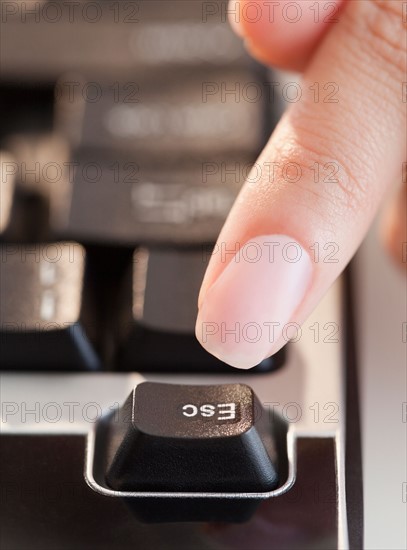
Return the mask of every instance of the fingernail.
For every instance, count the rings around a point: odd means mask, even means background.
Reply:
[[[209,352],[225,362],[237,368],[248,369],[258,364],[273,353],[273,347],[285,333],[287,324],[302,301],[311,281],[312,271],[312,262],[307,252],[296,240],[284,235],[270,235],[253,238],[241,247],[212,286],[206,292],[198,314],[196,329],[196,335],[202,346]]]

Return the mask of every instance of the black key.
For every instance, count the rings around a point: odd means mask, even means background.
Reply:
[[[75,101],[75,92],[71,101],[66,94],[59,97],[57,110],[58,126],[73,146],[81,143],[69,163],[66,183],[53,187],[52,225],[55,238],[77,240],[82,242],[133,245],[140,243],[194,244],[215,241],[223,223],[263,144],[268,130],[265,126],[268,91],[256,72],[247,67],[240,70],[216,72],[208,70],[172,74],[153,78],[141,74],[136,87],[126,91],[110,86],[102,87],[98,101]]]
[[[237,65],[247,61],[248,56],[240,39],[234,34],[227,21],[227,0],[216,2],[173,0],[143,1],[137,2],[95,2],[90,5],[80,2],[76,4],[69,3],[56,5],[52,2],[22,3],[9,3],[2,13],[2,50],[8,54],[1,57],[3,79],[20,81],[51,82],[57,80],[64,71],[77,71],[94,76],[110,74],[115,81],[118,76],[130,78],[137,72],[149,70],[158,72],[166,65],[175,68],[184,65],[205,64],[219,66]]]
[[[137,386],[118,413],[111,419],[106,468],[106,481],[110,488],[122,491],[185,492],[203,492],[238,493],[271,491],[278,486],[277,448],[275,428],[249,386],[238,384],[203,386],[176,385],[146,382]]]
[[[99,368],[99,361],[91,344],[92,324],[89,307],[85,302],[84,284],[86,259],[84,250],[80,245],[66,242],[59,243],[20,245],[4,245],[0,247],[1,261],[1,293],[0,318],[1,340],[1,369],[73,370],[94,369]]]
[[[199,289],[213,248],[202,246],[194,250],[188,249],[172,249],[142,248],[135,252],[132,266],[124,283],[123,293],[120,301],[121,307],[119,330],[119,350],[117,363],[120,369],[137,371],[188,372],[226,372],[235,373],[235,369],[218,360],[202,348],[195,336],[195,326]],[[274,356],[265,360],[250,372],[261,372],[276,369],[284,362],[284,352],[282,351]]]
[[[126,151],[132,154],[149,154],[170,156],[181,151],[185,154],[197,154],[205,156],[251,154],[255,157],[260,152],[265,140],[264,131],[265,109],[270,91],[249,65],[245,69],[214,71],[201,68],[175,73],[161,74],[153,78],[139,75],[133,84],[101,87],[94,92],[97,100],[85,102],[81,146],[86,147],[101,148],[113,151]]]
[[[215,241],[253,161],[251,157],[202,160],[182,159],[174,163],[161,163],[156,167],[140,163],[137,157],[103,157],[90,151],[76,156],[72,163],[69,182],[53,187],[52,206],[52,226],[54,234],[63,239],[71,239],[83,242],[101,244],[106,242],[120,245],[144,243],[194,244]]]

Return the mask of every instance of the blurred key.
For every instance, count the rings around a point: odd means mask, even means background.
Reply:
[[[90,314],[84,291],[85,269],[86,258],[84,249],[80,245],[66,242],[37,245],[4,245],[0,247],[1,261],[1,293],[0,316],[1,344],[1,369],[72,370],[96,369],[100,364],[90,341],[92,329]]]
[[[237,65],[247,62],[248,56],[240,39],[234,34],[229,25],[226,12],[227,0],[220,0],[215,2],[175,0],[148,0],[124,2],[113,2],[100,0],[96,2],[6,2],[2,14],[2,47],[0,51],[2,74],[9,80],[42,81],[47,82],[56,80],[63,72],[77,70],[93,77],[109,74],[114,78],[132,75],[136,71],[156,70],[166,65],[175,68],[184,65]]]
[[[211,247],[201,247],[195,250],[187,249],[171,249],[141,248],[135,252],[132,267],[124,284],[120,305],[121,309],[119,327],[119,344],[118,367],[124,370],[174,372],[236,372],[236,370],[217,359],[205,351],[197,341],[195,335],[195,325],[199,289],[211,254]],[[261,372],[272,370],[281,365],[284,359],[283,351],[264,361],[253,371]]]
[[[199,244],[203,242],[214,242],[253,162],[251,157],[200,160],[180,159],[171,163],[158,162],[146,166],[138,162],[139,157],[109,157],[84,152],[72,161],[76,171],[71,171],[71,181],[64,186],[54,186],[52,201],[52,229],[59,238],[77,240],[87,243],[128,245],[133,246],[138,243]]]
[[[134,81],[103,87],[98,82],[91,85],[92,100],[85,102],[84,116],[81,142],[83,147],[94,147],[140,154],[171,155],[175,153],[210,155],[257,154],[264,143],[265,106],[270,92],[265,83],[258,79],[258,75],[248,69],[236,70],[224,69],[220,71],[196,69],[175,73],[161,72],[159,77],[149,78],[142,74],[134,73]]]

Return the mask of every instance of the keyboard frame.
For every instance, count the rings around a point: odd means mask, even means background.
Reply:
[[[357,390],[347,390],[347,386],[355,384],[353,353],[347,340],[350,328],[349,309],[344,307],[348,284],[342,276],[334,285],[302,328],[302,337],[298,342],[289,344],[286,365],[274,372],[263,374],[238,373],[225,375],[136,373],[83,373],[77,374],[2,372],[1,379],[2,411],[7,410],[7,404],[15,403],[21,414],[8,414],[8,418],[2,417],[1,432],[5,435],[82,435],[87,437],[86,465],[84,463],[84,480],[94,491],[108,498],[145,499],[189,498],[210,499],[263,499],[277,498],[288,492],[295,483],[297,467],[297,443],[299,439],[327,438],[334,441],[337,478],[337,503],[338,549],[360,548],[362,539],[362,490]],[[93,471],[94,459],[95,423],[84,417],[69,418],[66,414],[56,422],[48,421],[29,411],[33,409],[33,402],[38,411],[48,410],[50,403],[63,404],[75,402],[78,408],[89,411],[92,406],[106,414],[123,402],[134,387],[144,380],[180,384],[211,384],[243,383],[251,386],[262,404],[280,402],[274,409],[288,423],[287,447],[290,474],[283,484],[273,491],[262,493],[179,493],[123,492],[114,491],[101,484],[95,479]],[[313,343],[314,323],[321,327],[328,323],[336,323],[339,329],[337,342]],[[301,411],[301,417],[295,422],[288,422],[288,412],[291,407]],[[21,415],[25,403],[28,420]],[[319,418],[316,422],[316,408]]]

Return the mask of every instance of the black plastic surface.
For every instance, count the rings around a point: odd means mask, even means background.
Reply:
[[[0,547],[4,550],[159,550],[303,550],[313,548],[338,549],[334,441],[328,438],[300,439],[297,443],[298,462],[296,483],[289,493],[262,503],[250,521],[243,524],[209,523],[145,524],[138,522],[121,499],[102,496],[87,486],[83,478],[85,443],[84,435],[2,435],[0,449],[1,508],[2,524],[0,531]],[[172,504],[163,500],[157,519],[164,519]],[[153,502],[140,501],[140,507],[150,514]]]
[[[274,427],[268,420],[252,390],[247,385],[237,384],[206,386],[189,386],[146,382],[138,385],[126,401],[118,415],[113,414],[108,421],[108,435],[106,449],[98,447],[97,452],[106,452],[106,481],[110,488],[123,491],[187,492],[263,492],[273,490],[278,485],[277,462]]]

